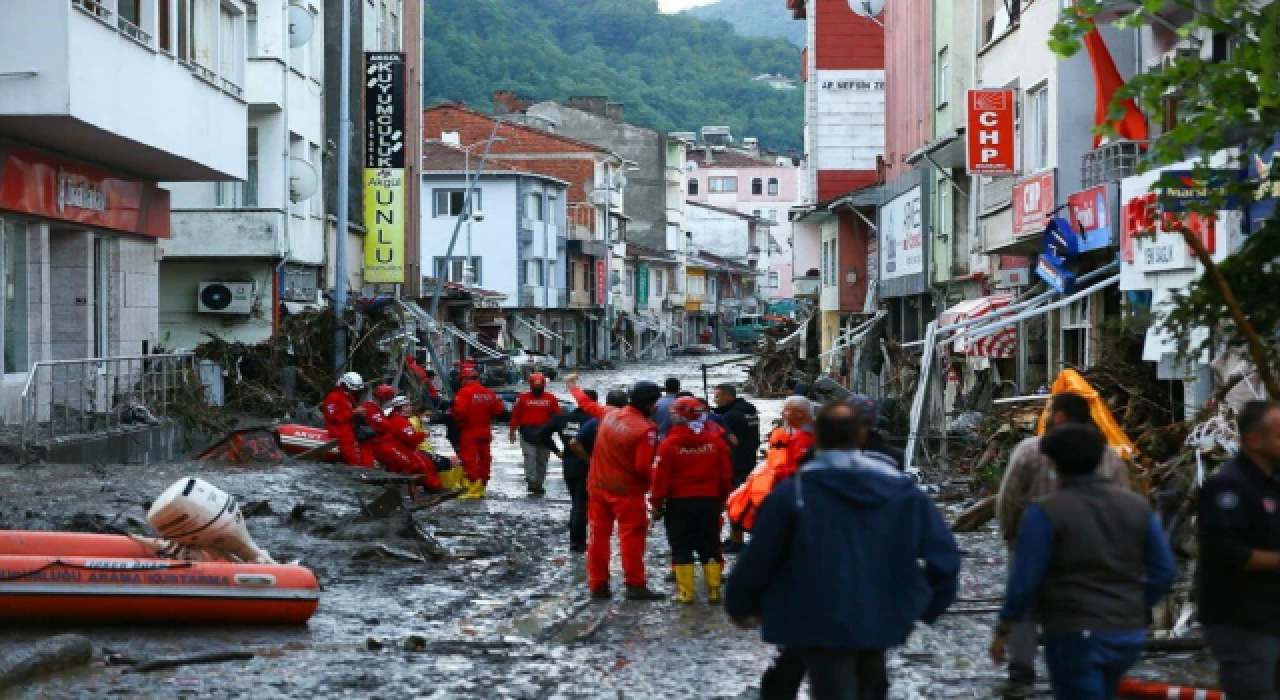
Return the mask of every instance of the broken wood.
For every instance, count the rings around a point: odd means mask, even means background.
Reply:
[[[167,669],[190,665],[218,663],[233,661],[251,660],[256,655],[252,651],[215,651],[175,657],[163,657],[139,662],[124,672],[129,673],[141,673]]]
[[[975,532],[996,516],[996,496],[987,496],[973,504],[956,518],[951,527],[954,532]]]

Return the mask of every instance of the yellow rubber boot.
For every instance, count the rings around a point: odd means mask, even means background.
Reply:
[[[467,480],[467,492],[458,497],[463,500],[477,500],[485,498],[486,484],[485,480],[477,480],[473,481]]]
[[[695,580],[695,566],[692,564],[679,564],[673,566],[675,574],[677,589],[677,594],[672,598],[673,602],[688,604],[694,602]]]
[[[475,498],[473,494],[476,483],[465,476],[459,478],[460,488],[464,489],[464,493],[459,496],[459,500],[471,500]]]
[[[454,490],[462,487],[460,469],[456,468],[437,472],[444,490]]]
[[[716,604],[720,603],[722,599],[721,592],[722,584],[723,564],[718,561],[711,561],[703,564],[703,571],[708,591],[708,603],[712,604]]]

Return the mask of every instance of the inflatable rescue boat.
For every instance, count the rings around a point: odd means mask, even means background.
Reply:
[[[186,561],[155,558],[154,548],[126,536],[42,532],[0,531],[0,621],[28,621],[304,625],[319,607],[319,585],[312,571],[297,565],[231,563],[226,561]]]
[[[329,442],[331,438],[327,430],[303,425],[291,424],[285,424],[277,426],[277,431],[281,448],[286,454],[297,455],[320,447]],[[312,458],[318,461],[334,462],[341,461],[341,453],[336,446],[321,453],[312,455]]]

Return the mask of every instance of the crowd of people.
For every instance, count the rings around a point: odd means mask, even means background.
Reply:
[[[565,380],[576,407],[566,412],[538,373],[510,411],[509,440],[520,443],[529,496],[543,496],[550,455],[560,457],[570,501],[568,548],[585,554],[587,588],[592,599],[612,600],[610,561],[616,531],[626,600],[696,602],[699,566],[707,603],[723,603],[732,622],[745,629],[757,628],[780,651],[761,679],[761,698],[795,698],[807,677],[812,698],[878,700],[888,697],[887,651],[904,643],[918,622],[932,624],[956,599],[961,559],[955,540],[929,496],[904,471],[903,456],[879,433],[877,402],[857,395],[818,406],[802,395],[784,400],[781,422],[762,445],[759,412],[729,384],[719,385],[710,406],[669,378],[663,386],[645,380],[601,398],[572,375]],[[1006,591],[990,647],[992,661],[1008,665],[1009,677],[994,694],[1014,698],[1034,696],[1038,647],[1043,643],[1053,696],[1065,700],[1109,699],[1143,652],[1150,609],[1171,589],[1177,571],[1164,528],[1145,497],[1130,491],[1128,466],[1093,423],[1089,401],[1069,392],[1050,398],[1046,434],[1027,439],[1013,451],[997,496],[998,528],[1009,549]],[[1239,414],[1240,453],[1204,483],[1199,495],[1199,603],[1207,643],[1219,664],[1221,685],[1231,700],[1276,700],[1280,684],[1280,490],[1280,402],[1260,401],[1247,404]],[[422,430],[430,412],[381,385],[362,403],[363,380],[350,372],[324,400],[325,424],[347,464],[422,475],[429,489],[461,487],[465,498],[484,498],[491,465],[492,423],[506,408],[464,365],[452,405],[441,413],[458,459],[435,455]],[[645,563],[648,532],[657,521],[664,521],[675,593],[669,597],[651,588]],[[726,554],[738,554],[726,581]]]

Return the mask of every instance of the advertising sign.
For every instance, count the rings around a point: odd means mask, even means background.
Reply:
[[[170,234],[169,192],[147,183],[125,178],[103,170],[66,161],[34,151],[0,144],[0,209],[156,238],[168,238]]]
[[[1043,251],[1039,258],[1036,268],[1036,274],[1060,294],[1070,293],[1074,289],[1075,275],[1067,265],[1079,255],[1079,238],[1068,220],[1061,217],[1054,217],[1046,228],[1043,241]]]
[[[597,305],[604,305],[606,298],[606,261],[598,258],[595,262],[595,294],[594,303]]]
[[[1017,174],[1016,90],[1002,90],[969,90],[966,95],[967,117],[967,143],[966,166],[968,174],[993,176]]]
[[[1055,207],[1054,171],[1050,170],[1021,180],[1015,184],[1012,193],[1012,212],[1013,230],[1015,237],[1022,236],[1037,235],[1044,231],[1049,221],[1049,216]]]
[[[890,280],[924,272],[924,255],[921,187],[916,186],[888,202],[881,208],[880,247],[880,280]]]
[[[1246,232],[1253,233],[1262,227],[1264,223],[1275,216],[1278,202],[1280,202],[1280,170],[1276,169],[1280,147],[1280,136],[1278,136],[1267,151],[1253,154],[1250,158],[1248,174],[1251,183],[1257,185],[1254,195],[1254,202],[1247,210]]]
[[[1162,182],[1158,184],[1160,211],[1180,213],[1193,209],[1202,209],[1211,205],[1218,209],[1233,209],[1239,206],[1239,199],[1227,193],[1226,187],[1242,178],[1243,172],[1231,170],[1211,170],[1203,177],[1197,177],[1196,173],[1190,170],[1168,170],[1163,173],[1162,180],[1172,180],[1174,184],[1168,187]],[[1216,203],[1211,200],[1215,197],[1220,200]]]
[[[1000,256],[999,286],[1004,287],[1017,287],[1029,285],[1030,280],[1030,267],[1027,258],[1019,256]]]
[[[1179,233],[1162,233],[1141,237],[1136,240],[1136,254],[1134,258],[1135,268],[1143,273],[1190,269],[1194,268],[1194,261],[1183,236]]]
[[[365,52],[365,87],[364,200],[366,229],[364,279],[366,283],[403,283],[405,275],[405,184],[404,179],[405,157],[405,73],[404,54],[393,52]]]
[[[643,307],[647,306],[649,297],[649,276],[650,270],[648,265],[642,263],[637,266],[636,275],[637,275],[636,296],[636,302],[638,307]]]
[[[1111,218],[1108,206],[1107,188],[1104,184],[1068,196],[1068,208],[1070,218],[1080,238],[1080,251],[1089,251],[1109,247],[1112,242]]]

